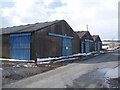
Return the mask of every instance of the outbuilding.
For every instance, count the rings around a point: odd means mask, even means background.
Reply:
[[[55,20],[57,21],[39,23],[25,25],[9,27],[5,28],[2,28],[2,33],[0,37],[2,38],[2,57],[8,58],[19,59],[28,60],[32,59],[34,60],[37,58],[51,57],[64,56],[75,54],[80,52],[80,41],[79,37],[73,30],[65,20]]]
[[[94,44],[94,51],[98,51],[102,50],[102,42],[99,36],[100,35],[93,35],[92,38],[93,36]]]
[[[93,51],[93,40],[92,36],[89,31],[79,31],[75,32],[77,33],[80,39],[80,52],[83,53],[88,53]]]

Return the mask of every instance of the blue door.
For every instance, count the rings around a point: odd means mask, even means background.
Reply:
[[[85,42],[85,46],[86,50],[85,48],[87,54],[88,53],[90,52],[90,45],[89,40],[86,40]]]
[[[30,60],[30,37],[31,33],[26,33],[22,34],[14,34],[10,35],[11,37],[11,58],[16,59],[29,60]]]
[[[94,50],[97,51],[97,43],[94,43]]]
[[[72,40],[68,38],[62,38],[62,54],[63,56],[72,55]]]
[[[98,51],[100,51],[100,41],[98,41]]]
[[[82,42],[81,45],[81,53],[84,53],[84,42]]]

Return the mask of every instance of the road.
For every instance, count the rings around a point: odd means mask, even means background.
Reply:
[[[118,66],[118,58],[120,55],[118,52],[120,51],[120,50],[118,51],[116,51],[105,54],[100,55],[84,61],[80,61],[79,63],[75,63],[69,64],[65,66],[60,67],[54,70],[49,71],[44,73],[33,76],[32,77],[21,80],[14,83],[12,83],[8,85],[3,86],[3,88],[67,88],[68,86],[72,86],[74,82],[74,80],[88,73],[98,69],[110,67],[114,67]],[[93,86],[89,85],[87,86],[91,86],[91,87]],[[87,83],[87,80],[86,81]]]

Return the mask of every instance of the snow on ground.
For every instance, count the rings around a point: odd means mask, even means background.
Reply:
[[[37,62],[48,61],[60,59],[65,58],[71,57],[71,54],[70,56],[66,56],[56,57],[50,58],[52,57],[44,58],[37,58]]]
[[[119,72],[120,65],[114,68],[107,68],[99,69],[97,70],[101,73],[104,73],[104,79],[103,86],[107,87],[108,88],[114,88],[112,87],[117,88],[120,86],[116,84],[118,84],[118,78],[120,78],[120,70]]]
[[[110,51],[108,51],[106,52],[112,53],[113,51],[114,50]]]
[[[3,69],[1,68],[0,68],[1,71]]]
[[[49,61],[45,62],[39,62],[39,64],[47,64],[51,62]]]
[[[30,61],[28,60],[24,60],[12,59],[0,58],[0,61],[4,60],[5,61],[16,61],[20,62],[18,61],[22,62],[23,60],[23,62]],[[33,60],[29,60],[31,61],[33,61]]]
[[[104,69],[99,69],[99,72],[104,73],[105,73],[113,68],[102,68]]]
[[[62,59],[67,58],[81,56],[88,56],[96,53],[97,55],[98,51],[92,51],[94,52],[84,53],[80,53],[67,56],[54,57],[50,58],[52,57],[44,58],[37,58],[37,62],[49,61],[54,60]],[[20,62],[18,61],[23,62],[21,61],[25,62],[29,61],[29,60],[25,60],[12,59],[0,58],[0,61],[4,60],[5,61],[16,61]],[[100,51],[100,53],[104,53],[104,51]],[[34,60],[30,60],[30,61],[35,62],[34,61]]]
[[[110,44],[112,42],[102,42],[102,44]]]
[[[86,53],[80,53],[67,56],[56,57],[50,58],[52,57],[44,58],[37,58],[37,62],[49,61],[54,60],[66,58],[73,57],[82,56],[86,56],[94,54],[92,53],[97,53],[95,50],[94,52]],[[75,59],[76,59],[76,58],[75,57]],[[72,60],[73,60],[73,59],[72,58]]]
[[[111,80],[112,78],[117,78],[120,77],[120,71],[119,71],[120,65],[118,67],[111,69],[106,72],[105,76],[106,78],[110,78]],[[119,71],[119,72],[118,71]]]
[[[102,46],[103,49],[110,50],[115,50],[120,48],[120,46],[111,47],[109,46]]]
[[[104,73],[105,73],[105,78],[109,79],[108,78],[110,79],[115,78],[116,78],[120,77],[120,70],[119,72],[120,65],[114,68],[104,68],[99,70],[99,72]]]
[[[108,46],[102,46],[103,49],[108,49],[110,47]]]
[[[53,60],[57,60],[62,59],[75,57],[80,56],[88,56],[93,54],[97,54],[99,52],[97,51],[92,51],[94,52],[84,53],[80,53],[67,56],[54,57],[42,58],[37,58],[37,62],[49,61]],[[12,59],[0,58],[0,61],[4,60],[5,61],[14,61],[23,62],[21,61],[25,62],[28,62],[29,60],[22,60]],[[99,53],[106,53],[104,51],[100,51]],[[34,62],[34,60],[30,60],[30,61]],[[45,62],[48,63],[50,62]],[[72,60],[73,60],[73,59],[72,58]]]
[[[116,46],[118,47],[109,48],[106,50],[115,50],[119,48],[120,48],[120,46]]]
[[[100,53],[105,53],[105,51],[100,51]]]
[[[73,56],[84,56],[91,55],[93,53],[91,52],[89,53],[81,53],[70,55]]]
[[[49,57],[47,58],[37,58],[37,62],[48,61],[55,59],[57,58],[53,58]]]
[[[68,61],[69,59],[69,61],[72,60],[78,59],[79,58],[75,58],[73,57],[84,56],[88,56],[94,54],[95,55],[99,55],[100,52],[101,53],[105,53],[105,51],[99,51],[99,52],[98,54],[98,51],[92,51],[94,52],[84,53],[80,53],[67,56],[55,57],[41,58],[37,58],[37,61],[39,64],[47,63],[51,63],[49,62],[53,60],[58,60],[53,62],[55,63],[56,62],[61,62],[67,60]],[[67,58],[68,59],[66,59],[66,58]],[[39,62],[40,62],[41,63],[39,63]]]
[[[21,64],[22,63],[14,65],[12,66],[15,67],[26,67],[24,68],[33,67],[38,67],[33,63],[25,63]]]
[[[50,58],[52,57],[44,58],[37,58],[37,62],[49,61],[54,60],[65,58],[76,56],[80,56],[82,54],[73,54],[75,55],[65,56],[58,57]]]
[[[63,59],[56,61],[54,61],[54,63],[67,61],[78,59],[79,58],[71,58],[67,59]]]

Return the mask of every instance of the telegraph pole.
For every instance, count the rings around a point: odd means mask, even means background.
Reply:
[[[88,32],[88,25],[86,25],[87,30]]]

